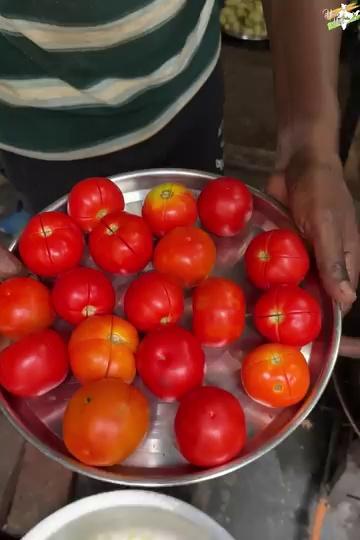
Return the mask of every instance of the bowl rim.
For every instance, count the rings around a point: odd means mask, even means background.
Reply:
[[[154,508],[176,513],[180,517],[186,519],[194,524],[204,528],[208,532],[217,537],[211,537],[215,540],[235,540],[232,536],[220,525],[213,519],[202,511],[188,503],[171,496],[150,491],[138,490],[123,490],[101,493],[84,498],[69,504],[45,518],[24,536],[22,540],[46,540],[54,534],[61,530],[63,526],[68,524],[91,513],[111,508],[122,507],[138,506],[150,508]]]

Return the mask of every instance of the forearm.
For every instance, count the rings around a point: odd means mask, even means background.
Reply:
[[[263,0],[271,42],[274,70],[274,87],[278,119],[279,147],[284,155],[300,150],[305,146],[313,147],[320,146],[322,151],[338,151],[339,110],[337,92],[339,55],[341,36],[341,29],[329,31],[322,10],[338,7],[338,0]]]

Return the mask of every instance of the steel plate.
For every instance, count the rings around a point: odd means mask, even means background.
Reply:
[[[62,415],[67,402],[77,387],[77,383],[71,378],[55,390],[42,397],[26,400],[13,397],[4,392],[0,396],[0,402],[3,412],[24,437],[49,457],[77,472],[100,480],[135,486],[169,486],[193,483],[221,476],[236,470],[254,461],[282,442],[306,417],[318,401],[328,382],[336,361],[341,333],[341,317],[338,307],[333,304],[322,288],[314,268],[310,272],[303,286],[317,298],[321,305],[324,317],[322,331],[317,341],[303,349],[311,370],[311,389],[305,400],[299,405],[283,410],[266,408],[249,399],[242,389],[239,380],[239,370],[244,353],[262,342],[262,338],[254,330],[251,319],[252,307],[260,293],[244,277],[243,255],[250,240],[259,232],[279,227],[292,227],[288,215],[266,195],[250,187],[254,197],[254,214],[248,227],[238,236],[231,238],[214,238],[217,246],[217,262],[214,274],[232,278],[242,285],[247,299],[247,324],[245,333],[237,342],[226,348],[206,350],[206,384],[218,385],[234,393],[240,401],[245,411],[247,420],[248,441],[240,456],[224,466],[208,469],[199,469],[188,464],[183,460],[176,448],[172,426],[177,404],[157,401],[147,392],[151,402],[152,412],[151,430],[143,444],[124,464],[108,468],[88,467],[71,458],[65,449],[61,436]],[[128,211],[140,214],[142,202],[149,189],[155,185],[166,181],[183,182],[196,193],[214,176],[200,172],[177,170],[153,170],[121,175],[112,178],[123,190]],[[113,281],[117,289],[118,299],[116,312],[121,315],[123,294],[129,279],[115,277]],[[64,209],[66,204],[65,196],[47,209]],[[188,324],[191,317],[190,298],[188,293],[187,302],[187,316],[183,324]],[[16,241],[11,249],[16,250]]]

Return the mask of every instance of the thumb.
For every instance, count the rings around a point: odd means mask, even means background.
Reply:
[[[343,336],[340,342],[339,355],[344,357],[355,358],[360,359],[360,338],[356,338]]]
[[[25,270],[21,262],[11,253],[5,248],[0,245],[0,279],[6,279],[13,276],[20,275],[24,274]]]
[[[285,179],[285,174],[278,172],[274,172],[269,178],[266,187],[266,192],[274,198],[285,206],[287,206],[288,202],[287,189]]]
[[[333,215],[320,215],[316,216],[311,227],[305,227],[306,237],[313,243],[317,264],[324,286],[330,296],[336,300],[340,305],[343,311],[355,301],[356,297],[356,293],[350,281],[347,269],[340,227]]]

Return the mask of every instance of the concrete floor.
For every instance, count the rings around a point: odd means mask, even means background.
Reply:
[[[222,59],[225,76],[225,139],[228,144],[245,147],[256,148],[274,151],[276,144],[276,121],[275,110],[272,97],[273,93],[271,58],[270,52],[263,46],[248,46],[228,38],[224,38]]]
[[[276,143],[276,117],[273,99],[273,79],[271,61],[271,53],[266,45],[241,42],[224,36],[222,60],[225,76],[225,92],[226,96],[225,109],[225,136],[226,142],[240,146],[258,148],[265,150],[274,150]],[[347,67],[341,64],[339,82],[339,97],[342,110],[347,97],[349,83]]]

